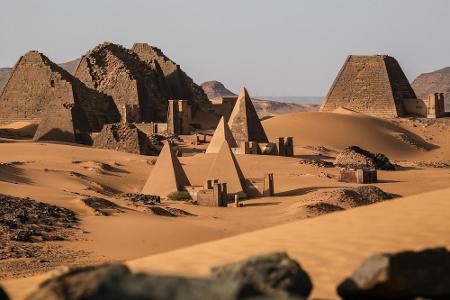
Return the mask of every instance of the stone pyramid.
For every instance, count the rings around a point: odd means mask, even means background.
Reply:
[[[119,117],[111,98],[87,87],[81,82],[56,64],[51,61],[44,55],[36,51],[30,51],[20,58],[16,64],[12,73],[0,96],[0,120],[4,122],[22,120],[44,121],[39,127],[38,140],[44,137],[53,139],[64,136],[63,141],[67,141],[67,135],[47,134],[51,132],[70,132],[70,136],[75,133],[86,134],[100,130],[104,123],[118,121]]]
[[[227,190],[228,194],[237,194],[242,198],[246,197],[244,185],[245,179],[243,174],[235,157],[226,141],[224,141],[221,146],[219,151],[216,156],[213,163],[210,168],[206,180],[213,180],[218,179],[220,183],[227,183]]]
[[[180,65],[177,64],[168,57],[158,48],[145,43],[135,43],[131,49],[139,56],[141,60],[148,64],[152,68],[160,68],[163,73],[170,91],[170,99],[182,99],[189,100],[190,104],[194,106],[208,103],[208,98],[201,87],[194,83],[194,81],[181,69]]]
[[[139,116],[130,122],[136,122],[165,121],[169,91],[167,87],[163,73],[160,69],[151,68],[139,58],[136,53],[119,45],[108,42],[99,45],[85,54],[81,59],[74,75],[88,86],[112,97],[118,110],[121,114],[122,118],[126,118],[126,110],[125,106],[131,107],[139,112]]]
[[[266,134],[257,114],[250,97],[245,87],[244,86],[241,90],[238,98],[231,114],[228,124],[233,135],[237,143],[253,141],[263,143],[268,141]]]
[[[185,186],[189,186],[190,184],[188,179],[179,161],[167,140],[153,168],[149,177],[142,190],[142,194],[155,195],[164,197],[173,192],[184,190]]]
[[[222,117],[207,148],[206,153],[218,153],[223,143],[226,142],[228,143],[229,147],[233,148],[237,147],[237,144],[228,126],[227,122],[224,121],[224,117]]]
[[[405,110],[403,104],[403,99],[416,99],[416,96],[400,66],[396,60],[392,57],[383,55],[365,56],[360,56],[350,55],[337,76],[321,106],[320,111],[325,112],[331,112],[339,107],[343,107],[355,111],[378,117],[390,118],[391,117],[400,117],[405,115]]]

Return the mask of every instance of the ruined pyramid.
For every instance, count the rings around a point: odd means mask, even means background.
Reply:
[[[169,58],[158,48],[145,43],[135,43],[131,49],[139,56],[141,60],[148,64],[152,68],[160,68],[163,73],[170,91],[169,99],[180,99],[189,100],[191,105],[195,108],[197,106],[203,104],[208,103],[208,99],[202,88],[196,84],[194,82],[181,68],[181,67]]]
[[[0,96],[0,120],[4,122],[22,120],[27,120],[35,122],[42,122],[35,137],[37,140],[48,139],[67,141],[78,140],[79,135],[87,135],[91,132],[99,131],[105,123],[119,121],[119,113],[115,110],[112,99],[89,88],[66,71],[51,61],[44,55],[36,51],[30,51],[20,58],[16,64],[9,79]]]
[[[400,66],[396,60],[392,57],[383,55],[365,56],[360,56],[350,55],[337,76],[321,106],[320,111],[325,112],[331,112],[339,107],[374,116],[387,118],[394,117],[400,117],[405,115],[405,110],[403,106],[403,100],[408,99],[416,99],[416,96]]]
[[[253,141],[263,143],[268,141],[266,134],[257,114],[250,97],[245,87],[244,86],[241,90],[238,98],[231,114],[228,124],[233,135],[237,143]]]
[[[228,194],[237,194],[244,199],[246,196],[244,185],[245,183],[245,179],[243,174],[235,157],[226,141],[224,141],[221,146],[219,151],[216,156],[213,163],[210,168],[206,180],[213,180],[218,179],[220,183],[227,183],[227,190]]]
[[[185,187],[190,185],[189,181],[185,173],[169,142],[165,141],[164,146],[142,190],[143,194],[165,197],[170,193],[184,190]]]
[[[107,42],[99,45],[85,54],[81,59],[74,75],[88,86],[112,97],[124,121],[135,122],[165,121],[166,117],[167,103],[167,95],[170,93],[166,84],[164,75],[160,69],[150,68],[141,60],[136,53],[117,44]],[[127,114],[127,108],[135,112],[134,114]]]
[[[228,125],[224,120],[224,117],[222,117],[215,131],[206,151],[206,153],[218,153],[221,148],[221,147],[224,142],[228,143],[229,147],[233,148],[237,147],[237,144],[232,134]]]

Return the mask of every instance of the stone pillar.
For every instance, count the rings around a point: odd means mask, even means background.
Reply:
[[[240,146],[240,154],[248,154],[250,153],[249,142],[241,141]]]
[[[178,117],[179,113],[178,109],[177,100],[168,100],[167,122],[167,133],[175,135],[180,134],[179,131],[179,119]]]
[[[259,150],[259,146],[258,142],[252,141],[251,141],[247,144],[249,144],[249,154],[259,154],[260,151],[257,150]]]
[[[294,155],[294,150],[293,137],[286,137],[285,140],[285,145],[284,143],[285,149],[285,156],[289,157],[293,157]]]
[[[264,175],[264,185],[263,196],[273,196],[274,194],[274,186],[273,173],[269,173]]]
[[[276,146],[277,152],[278,152],[277,155],[280,156],[285,156],[284,138],[282,137],[278,137],[274,142]]]
[[[227,207],[228,205],[228,198],[227,187],[227,183],[222,183],[221,186],[222,184],[221,190],[222,188],[222,205],[220,206]]]
[[[213,202],[215,205],[216,206],[221,206],[222,200],[222,185],[218,183],[214,183],[213,188]]]

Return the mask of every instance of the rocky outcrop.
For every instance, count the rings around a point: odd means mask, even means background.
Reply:
[[[163,72],[155,68],[151,68],[139,58],[136,53],[117,44],[106,42],[94,48],[83,56],[75,72],[75,76],[83,82],[89,87],[95,89],[112,97],[121,116],[124,120],[132,122],[139,121],[149,122],[152,121],[166,121],[167,99],[166,95],[171,94],[165,84]],[[127,110],[137,111],[138,113],[131,116],[127,113]]]
[[[181,67],[169,58],[158,48],[145,43],[135,43],[131,49],[139,56],[139,58],[143,61],[152,69],[161,70],[164,75],[167,87],[169,89],[168,99],[181,99],[188,100],[191,105],[195,108],[201,107],[201,105],[207,103],[208,98],[201,87],[194,83],[194,82],[181,68]]]
[[[424,73],[420,75],[413,81],[412,86],[415,92],[419,98],[426,98],[430,93],[434,93],[438,92],[440,93],[444,93],[444,97],[446,105],[446,111],[450,111],[450,66],[442,69],[427,73]]]
[[[360,265],[350,277],[346,279],[339,285],[337,290],[339,295],[344,299],[445,299],[450,299],[450,252],[444,248],[436,248],[416,252],[408,251],[390,254],[380,254],[369,257]]]
[[[252,257],[244,261],[218,267],[211,269],[212,277],[218,280],[229,280],[237,282],[241,284],[251,284],[263,294],[273,295],[277,299],[286,299],[281,296],[287,297],[287,295],[307,298],[312,290],[312,283],[309,276],[300,266],[296,261],[291,259],[286,253],[281,252]]]
[[[86,134],[100,130],[105,123],[117,121],[119,117],[111,98],[87,87],[81,82],[66,71],[51,61],[44,55],[36,51],[30,51],[20,58],[0,96],[0,121],[4,123],[19,120],[40,120],[44,118],[52,118],[51,124],[57,128],[60,120],[58,118],[62,116],[70,115],[70,119],[62,121],[65,123],[69,122],[73,123],[71,132],[76,132],[80,134]],[[41,128],[41,132],[53,130],[53,128]]]
[[[357,169],[361,168],[365,168],[383,170],[395,170],[395,165],[391,163],[387,157],[383,154],[379,153],[372,153],[357,146],[351,146],[346,148],[340,153],[337,156],[334,163],[335,165],[340,167]]]

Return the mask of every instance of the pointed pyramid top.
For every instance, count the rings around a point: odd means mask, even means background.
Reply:
[[[151,172],[149,177],[142,190],[142,194],[156,195],[164,197],[173,192],[183,190],[184,187],[190,185],[189,181],[180,163],[168,141],[164,141],[164,146]]]
[[[211,166],[206,179],[218,179],[222,183],[227,183],[227,190],[229,194],[237,194],[241,196],[245,197],[245,190],[243,184],[245,181],[245,179],[237,161],[227,142],[225,140],[221,146],[212,165]]]
[[[226,142],[228,143],[229,147],[237,147],[237,144],[234,138],[228,125],[224,120],[224,117],[222,117],[216,129],[212,138],[206,151],[206,153],[218,153],[223,143]]]
[[[260,121],[247,90],[244,86],[241,90],[238,98],[231,114],[228,124],[233,135],[237,143],[254,141],[257,142],[268,142],[267,137]]]

